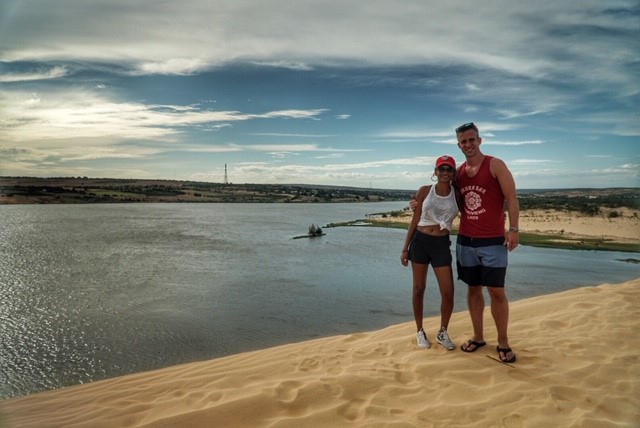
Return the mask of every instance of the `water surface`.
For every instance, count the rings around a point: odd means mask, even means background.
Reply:
[[[355,227],[327,228],[325,237],[310,239],[291,239],[307,231],[308,226],[364,218],[367,213],[397,210],[407,204],[397,202],[364,204],[153,204],[0,206],[0,246],[0,399],[141,371],[331,335],[376,329],[411,320],[411,271],[398,262],[405,230]],[[512,253],[507,281],[510,300],[560,291],[578,286],[620,282],[638,277],[638,266],[619,261],[632,256],[626,253],[540,249],[522,246]],[[432,272],[429,276],[425,317],[438,314],[439,301]],[[466,310],[465,287],[456,282],[456,311]]]

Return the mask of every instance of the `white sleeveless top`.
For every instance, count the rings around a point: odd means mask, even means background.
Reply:
[[[418,226],[424,226],[439,225],[441,230],[451,230],[453,221],[458,213],[458,209],[454,190],[452,186],[449,195],[445,196],[438,196],[435,190],[436,185],[432,185],[430,190],[423,202],[421,215]]]

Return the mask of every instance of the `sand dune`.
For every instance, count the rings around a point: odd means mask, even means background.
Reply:
[[[431,427],[472,426],[483,427],[534,427],[541,426],[583,427],[640,426],[640,342],[636,335],[640,320],[640,278],[623,284],[587,287],[512,303],[510,337],[519,361],[510,366],[494,361],[496,336],[488,310],[486,314],[487,346],[472,354],[445,350],[436,345],[430,350],[418,350],[414,343],[414,327],[412,321],[377,331],[327,338],[107,380],[0,402],[0,427],[119,427],[142,426],[165,427]],[[461,344],[472,333],[466,311],[454,314],[450,328],[453,340]],[[425,324],[432,343],[439,319],[430,318]]]
[[[536,209],[520,210],[519,227],[524,232],[547,234],[557,234],[565,237],[586,238],[603,238],[614,242],[629,243],[640,243],[640,212],[627,208],[608,209],[601,206],[601,213],[597,215],[587,215],[574,212]],[[409,212],[405,212],[399,216],[376,218],[376,221],[398,221],[408,223],[412,220]],[[618,214],[615,218],[609,216],[610,211],[614,211]],[[454,220],[454,227],[458,226],[460,216]]]
[[[603,214],[592,216],[571,212],[536,210],[525,210],[520,213],[520,227],[524,230],[532,232],[549,233],[561,233],[567,235],[574,235],[578,237],[599,237],[609,239],[618,242],[629,242],[636,243],[640,242],[640,212],[626,208],[619,208],[614,211],[620,214],[616,217],[609,217],[608,213],[614,210],[602,208]]]

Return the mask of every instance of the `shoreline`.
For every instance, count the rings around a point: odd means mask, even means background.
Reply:
[[[411,192],[403,190],[362,188],[343,186],[292,184],[224,183],[183,181],[160,179],[117,179],[78,177],[56,178],[26,177],[0,177],[0,205],[47,204],[143,203],[317,203],[322,202],[331,203],[401,201],[409,199]]]
[[[126,376],[0,401],[0,422],[10,427],[139,426],[321,426],[383,426],[402,423],[406,426],[513,426],[532,425],[575,426],[631,426],[640,422],[640,345],[633,334],[640,322],[640,278],[620,284],[580,288],[513,302],[510,326],[511,345],[518,357],[517,362],[508,366],[486,357],[495,357],[496,337],[489,311],[485,311],[485,347],[473,354],[444,350],[436,344],[434,336],[440,317],[425,318],[427,333],[434,344],[431,350],[418,350],[415,346],[415,325],[409,322],[374,331],[324,338]],[[466,310],[453,315],[449,331],[458,346],[472,334]]]
[[[548,248],[608,251],[616,251],[640,253],[640,211],[627,208],[615,208],[616,216],[611,216],[612,209],[603,209],[600,215],[587,215],[574,212],[537,209],[526,209],[520,211],[520,244]],[[392,227],[406,229],[411,221],[411,214],[407,211],[375,214],[366,219],[331,224],[330,227],[351,226]],[[459,217],[454,220],[452,234],[457,234]]]

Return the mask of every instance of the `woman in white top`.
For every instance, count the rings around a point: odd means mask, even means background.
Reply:
[[[417,203],[407,234],[401,256],[401,263],[406,267],[411,259],[413,278],[413,292],[412,299],[414,316],[417,328],[417,342],[419,348],[429,348],[431,345],[423,328],[423,303],[426,286],[427,270],[430,262],[438,282],[441,296],[441,326],[435,340],[447,350],[454,350],[455,346],[449,337],[447,327],[453,311],[454,287],[449,234],[454,220],[458,213],[457,190],[452,183],[455,181],[456,167],[455,160],[449,156],[442,156],[437,159],[434,174],[438,181],[433,185],[423,186],[418,190],[416,197]]]

